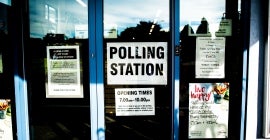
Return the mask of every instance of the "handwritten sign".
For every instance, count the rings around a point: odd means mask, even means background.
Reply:
[[[228,138],[228,119],[229,97],[229,83],[190,83],[189,86],[189,139],[196,138]]]

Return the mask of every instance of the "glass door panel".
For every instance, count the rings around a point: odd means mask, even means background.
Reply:
[[[16,139],[16,134],[17,130],[16,125],[15,94],[14,87],[14,66],[12,62],[13,62],[14,58],[14,49],[12,43],[13,39],[10,38],[14,35],[13,29],[12,31],[13,26],[12,17],[12,13],[14,13],[11,6],[10,1],[5,1],[7,2],[0,2],[0,44],[1,42],[0,49],[0,103],[0,139],[6,139],[11,140]]]
[[[238,1],[220,0],[219,1],[213,0],[181,0],[180,3],[180,86],[180,125],[179,134],[180,139],[240,139],[241,102],[242,80],[242,56],[243,45],[241,45],[240,28],[240,15],[238,9]]]
[[[30,28],[28,44],[26,51],[27,65],[28,85],[29,103],[30,133],[31,139],[39,140],[60,139],[74,139],[83,140],[90,139],[90,116],[89,81],[88,26],[88,0],[60,0],[56,1],[44,0],[29,0],[29,22]]]
[[[104,0],[104,65],[105,69],[104,73],[105,83],[105,122],[106,130],[105,134],[107,140],[122,139],[136,140],[157,139],[171,139],[172,125],[172,100],[170,76],[171,59],[171,49],[169,30],[169,1],[143,0],[130,1],[120,0],[112,1],[108,0]]]

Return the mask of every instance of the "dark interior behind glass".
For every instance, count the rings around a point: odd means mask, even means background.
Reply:
[[[26,64],[28,84],[28,92],[30,127],[30,133],[31,139],[41,140],[58,139],[79,139],[81,140],[90,139],[90,121],[89,76],[89,68],[88,49],[89,47],[87,27],[88,23],[88,8],[75,1],[67,1],[63,0],[59,1],[47,1],[31,0],[29,3],[29,22],[30,28],[29,39],[27,40],[26,55]],[[46,48],[48,46],[78,46],[80,69],[76,69],[80,72],[81,85],[83,88],[83,98],[61,97],[52,98],[46,97],[46,83],[48,83],[48,79],[47,74],[48,74],[47,61],[48,60]],[[62,73],[60,69],[58,73]]]

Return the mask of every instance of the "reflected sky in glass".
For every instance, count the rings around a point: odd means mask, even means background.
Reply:
[[[160,25],[164,31],[169,29],[169,1],[163,0],[104,0],[104,28],[108,28],[112,25],[117,26],[118,31],[123,31],[125,28],[130,27],[135,27],[141,21],[147,21],[154,22]]]
[[[3,3],[7,5],[11,6],[11,0],[0,0],[0,3]]]
[[[146,21],[153,21],[156,19],[158,24],[160,24],[164,31],[169,29],[169,1],[159,0],[116,0],[118,1],[112,0],[104,0],[104,23],[106,29],[106,24],[109,28],[110,25],[117,26],[118,30],[122,30],[128,27],[135,27],[141,20]],[[187,24],[192,24],[195,28],[199,25],[202,18],[205,17],[209,24],[218,24],[213,26],[218,26],[219,23],[222,17],[225,12],[225,0],[180,0],[180,29]],[[157,13],[160,15],[157,18]]]
[[[29,0],[30,22],[30,30],[32,35],[37,36],[45,35],[52,30],[48,29],[53,27],[55,29],[55,33],[65,33],[66,35],[73,36],[75,35],[74,30],[75,25],[88,25],[88,8],[81,5],[75,0],[63,0],[53,1],[47,0],[43,1],[35,0]],[[114,28],[118,29],[118,34],[122,31],[129,27],[135,27],[141,21],[153,22],[159,24],[163,30],[168,31],[169,29],[169,0],[104,0],[104,30],[108,30]],[[225,12],[225,0],[180,0],[180,29],[182,29],[184,25],[189,24],[195,28],[196,28],[204,16],[206,18],[210,26],[210,30],[217,27],[222,17]],[[44,12],[45,3],[53,7],[57,10],[57,15],[56,17],[57,25],[51,25],[44,21]],[[82,0],[83,2],[88,3],[87,0]]]
[[[225,12],[225,0],[181,0],[180,3],[180,29],[181,29],[187,24],[188,24],[192,27],[195,32],[197,28],[197,27],[200,23],[202,18],[204,17],[208,22],[210,31],[215,31],[218,29],[219,23]]]
[[[78,2],[79,0],[59,0],[55,1],[47,0],[40,1],[42,0],[31,0],[29,1],[30,21],[30,37],[37,38],[42,38],[48,33],[65,34],[68,38],[72,38],[76,36],[76,31],[75,31],[77,26],[83,27],[87,27],[86,28],[80,28],[81,31],[80,36],[85,35],[83,36],[88,35],[88,28],[87,30],[88,20],[88,8],[84,6],[88,4],[87,0],[81,0]],[[85,5],[81,4],[84,3]],[[54,21],[56,22],[51,22]]]

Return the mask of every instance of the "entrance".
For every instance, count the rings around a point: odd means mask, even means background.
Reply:
[[[101,1],[95,0],[91,1],[83,0],[69,1],[29,0],[29,37],[25,53],[27,64],[29,112],[30,124],[30,135],[32,139],[102,139],[111,140],[118,139],[140,140],[159,139],[163,140],[174,139],[240,139],[242,72],[242,48],[240,17],[238,5],[238,1],[224,0],[220,1],[210,0],[205,1],[195,0],[172,1],[140,0],[133,1],[117,0],[112,1],[106,0]]]

